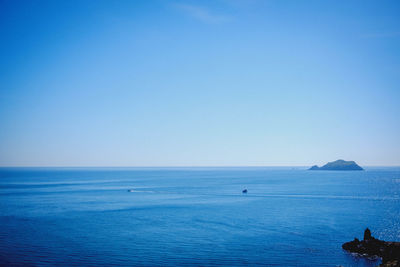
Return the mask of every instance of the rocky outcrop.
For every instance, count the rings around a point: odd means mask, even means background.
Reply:
[[[363,256],[377,256],[382,258],[382,266],[400,266],[400,242],[389,242],[380,240],[375,238],[371,235],[371,231],[367,228],[364,233],[364,239],[361,241],[356,238],[352,241],[343,244],[342,247],[345,250],[353,253],[357,253]]]

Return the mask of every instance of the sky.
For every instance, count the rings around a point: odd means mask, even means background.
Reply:
[[[99,0],[43,1],[0,0],[0,166],[308,166],[338,159],[353,160],[363,166],[400,166],[400,1],[376,0],[345,1],[279,0],[147,1]]]

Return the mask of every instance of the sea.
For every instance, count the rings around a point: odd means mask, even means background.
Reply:
[[[180,168],[0,168],[0,265],[5,266],[273,266],[378,266],[381,259],[364,257],[348,253],[341,248],[342,244],[355,238],[362,239],[364,230],[368,227],[377,239],[400,241],[400,167],[370,167],[362,171],[309,171],[304,167],[203,167],[195,168],[184,167]]]

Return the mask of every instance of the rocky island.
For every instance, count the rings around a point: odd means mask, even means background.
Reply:
[[[382,258],[382,267],[391,267],[400,266],[400,242],[388,242],[377,239],[372,236],[370,230],[367,228],[364,233],[364,239],[361,241],[356,238],[352,241],[344,243],[342,246],[343,249],[349,252],[356,253],[361,255],[370,257],[373,256],[377,256]]]
[[[353,161],[337,160],[336,161],[330,162],[321,167],[319,167],[316,165],[312,166],[309,170],[363,170],[363,168]]]

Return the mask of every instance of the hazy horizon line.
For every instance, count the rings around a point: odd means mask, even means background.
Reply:
[[[0,166],[0,168],[245,168],[252,167],[256,168],[271,167],[296,167],[300,168],[305,167],[310,167],[314,165],[186,165],[188,166],[182,165],[163,165],[131,166],[125,166],[121,165],[111,166],[69,166],[71,165],[65,166],[51,166],[45,165],[41,166],[36,165],[32,166]],[[361,165],[364,167],[400,167],[400,163],[399,165]]]

